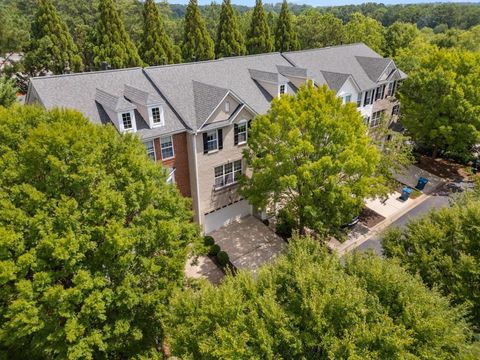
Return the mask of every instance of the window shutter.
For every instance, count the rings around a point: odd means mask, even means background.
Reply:
[[[248,128],[251,128],[251,124],[252,120],[249,120],[247,124]]]
[[[217,132],[218,142],[218,146],[219,150],[222,150],[223,148],[223,133],[222,129],[218,129]]]
[[[203,134],[203,144],[204,154],[208,153],[208,147],[207,138],[207,134],[205,131]]]
[[[234,145],[238,145],[238,125],[236,124],[234,124]]]

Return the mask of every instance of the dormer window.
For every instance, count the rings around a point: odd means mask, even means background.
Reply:
[[[225,103],[225,113],[229,113],[230,111],[230,103],[231,102],[227,101]]]
[[[347,96],[346,94],[343,98],[343,103],[346,104],[350,102],[351,102],[351,96],[349,93]]]
[[[285,84],[281,84],[279,87],[279,95],[282,95],[286,93],[286,86]]]
[[[163,108],[161,107],[153,107],[149,109],[150,114],[151,127],[162,126],[164,125],[164,119]]]
[[[127,113],[122,113],[122,119],[123,129],[125,130],[129,130],[133,129],[133,125],[131,113],[129,112],[125,112]]]

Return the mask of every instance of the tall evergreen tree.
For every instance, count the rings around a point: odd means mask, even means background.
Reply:
[[[263,7],[261,0],[256,0],[256,4],[253,11],[252,18],[249,30],[247,36],[247,49],[250,54],[255,54],[269,52],[273,51],[274,47],[273,42],[265,13]]]
[[[220,18],[218,27],[217,36],[215,47],[215,53],[218,58],[239,55],[243,55],[246,53],[246,49],[243,37],[240,31],[237,17],[231,4],[230,0],[224,0],[222,4]]]
[[[160,16],[159,10],[154,0],[146,0],[143,13],[144,19],[144,29],[139,52],[144,62],[150,65],[159,65],[164,64],[177,63],[181,61],[181,58],[179,48],[173,44],[172,40],[166,32],[163,22]]]
[[[123,68],[144,65],[134,44],[126,31],[119,12],[116,7],[113,0],[100,0],[98,11],[100,15],[98,20],[97,31],[95,38],[95,43],[93,51],[95,68],[100,69],[106,63],[112,68]]]
[[[184,30],[184,37],[182,47],[182,54],[185,61],[209,60],[214,58],[214,43],[207,29],[205,22],[200,13],[197,0],[190,0],[186,10]]]
[[[282,52],[287,51],[298,50],[300,46],[298,38],[297,33],[292,22],[292,18],[290,12],[288,8],[288,4],[286,0],[284,0],[282,5],[280,14],[278,19],[275,31],[275,46],[276,50]]]
[[[37,9],[32,26],[31,35],[32,39],[30,49],[27,53],[25,63],[27,71],[32,74],[37,74],[43,72],[52,72],[56,74],[60,74],[70,70],[75,71],[81,71],[83,67],[82,61],[77,48],[67,27],[60,17],[58,13],[50,0],[39,0]]]

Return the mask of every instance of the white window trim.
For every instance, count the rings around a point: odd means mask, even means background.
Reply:
[[[166,179],[167,184],[174,184],[176,183],[175,178],[175,173],[176,169],[172,167],[168,174],[167,181]]]
[[[215,191],[234,185],[238,183],[238,180],[235,175],[236,173],[240,172],[240,175],[243,174],[243,161],[240,159],[217,166],[214,167],[214,189]],[[232,166],[232,173],[231,171],[232,179],[233,181],[227,184],[225,179],[227,175],[225,171],[225,167],[231,164]],[[219,167],[222,167],[222,175],[216,176],[215,169]],[[223,185],[216,186],[216,182],[217,178],[221,178],[220,177],[222,178]],[[237,163],[240,162],[240,171],[236,171],[235,168],[235,164]]]
[[[347,104],[347,103],[351,102],[352,94],[348,93],[346,94],[345,94],[342,96],[343,104]],[[350,97],[350,99],[348,102],[347,99],[345,98]]]
[[[158,138],[160,139],[159,140],[160,144],[160,149],[162,160],[166,160],[173,159],[175,156],[174,144],[173,140],[173,136],[169,135]],[[170,138],[170,141],[172,145],[171,147],[172,149],[172,156],[165,158],[163,156],[162,139],[166,139],[164,138]]]
[[[248,121],[244,119],[243,119],[237,123],[238,126],[245,125],[245,132],[244,130],[245,136],[245,140],[240,142],[240,140],[237,145],[238,146],[239,146],[247,144],[248,140]],[[239,132],[238,131],[237,136],[241,133]]]
[[[137,131],[136,126],[136,122],[135,115],[134,111],[123,111],[125,112],[118,113],[118,120],[119,124],[120,132],[135,132]],[[132,127],[126,129],[124,126],[123,115],[125,114],[129,114],[131,119]]]
[[[211,142],[215,141],[216,142],[216,146],[213,150],[208,150],[208,152],[206,153],[211,154],[219,151],[219,141],[218,130],[216,129],[207,132],[207,150],[208,148],[208,143]],[[215,140],[208,140],[208,138],[209,134],[213,134],[214,132],[215,136]]]
[[[286,94],[287,94],[287,85],[285,84],[280,84],[278,88],[278,92],[279,96]],[[282,94],[281,90],[283,86],[284,91]]]
[[[164,118],[164,110],[162,106],[151,106],[153,107],[149,107],[148,111],[150,124],[152,128],[157,127],[164,126],[165,123]],[[160,121],[159,123],[155,123],[153,117],[153,110],[155,109],[159,109],[160,115]]]
[[[381,120],[383,111],[375,111],[377,112],[373,112],[371,117],[369,119],[369,126],[370,128],[374,128],[380,125]],[[379,114],[378,115],[378,116],[375,115]]]
[[[147,153],[148,156],[151,153],[153,153],[154,157],[154,161],[158,160],[157,159],[157,157],[155,147],[155,141],[153,140],[149,140],[144,143],[146,147]],[[148,149],[146,145],[150,142],[152,143],[152,151],[150,152],[149,153]]]
[[[230,113],[230,103],[229,101],[225,101],[224,108],[225,113]]]

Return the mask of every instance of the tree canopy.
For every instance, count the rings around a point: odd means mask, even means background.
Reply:
[[[250,54],[255,54],[271,52],[274,48],[273,40],[262,3],[262,0],[257,0],[252,14],[250,26],[247,35],[247,49]]]
[[[8,107],[14,103],[16,99],[17,88],[16,87],[14,79],[10,79],[5,76],[0,76],[0,106],[7,107]]]
[[[381,23],[374,19],[363,15],[360,13],[353,13],[345,27],[345,43],[353,43],[362,42],[364,43],[378,53],[382,54],[384,47],[385,38],[384,37],[384,29]]]
[[[275,46],[276,50],[282,52],[298,50],[300,46],[296,30],[292,20],[290,12],[288,8],[288,4],[286,0],[283,0],[282,7],[276,24],[275,31]]]
[[[26,68],[28,72],[35,75],[39,73],[52,72],[55,74],[61,74],[65,72],[72,71],[78,72],[82,70],[83,64],[77,48],[70,34],[66,25],[61,18],[50,0],[39,0],[31,31],[31,43],[25,59]]]
[[[473,146],[479,143],[480,137],[480,98],[477,93],[480,86],[480,54],[453,49],[440,49],[420,58],[418,68],[410,74],[400,90],[400,98],[402,105],[402,122],[412,135],[414,139],[422,145],[433,149],[435,156],[438,150],[455,157],[462,159],[470,159]]]
[[[177,46],[173,44],[172,40],[167,33],[164,26],[163,21],[160,16],[159,10],[154,0],[145,0],[144,9],[143,13],[144,19],[143,25],[144,25],[143,33],[139,50],[143,61],[149,65],[159,65],[177,63],[181,62],[180,50]]]
[[[333,91],[324,86],[317,89],[311,83],[300,88],[296,95],[285,95],[273,100],[271,107],[267,114],[257,116],[249,132],[249,148],[243,153],[248,165],[252,170],[252,176],[244,179],[243,194],[258,209],[272,208],[278,203],[295,218],[295,228],[302,230],[307,227],[321,233],[332,233],[359,213],[363,207],[365,198],[376,195],[384,191],[384,179],[378,172],[381,159],[381,154],[367,133],[361,117],[354,103],[343,104]]]
[[[467,305],[470,311],[472,324],[478,332],[480,328],[480,230],[478,226],[480,222],[480,198],[478,194],[467,194],[452,204],[451,208],[444,208],[433,211],[426,216],[418,220],[412,220],[405,229],[393,229],[386,233],[382,243],[386,256],[397,258],[406,269],[413,274],[419,274],[423,281],[430,287],[436,287],[444,294],[450,296],[454,303]]]
[[[162,340],[162,318],[167,301],[174,288],[181,285],[188,244],[196,240],[196,226],[192,224],[189,201],[181,197],[175,187],[166,183],[167,171],[147,158],[144,146],[134,135],[119,135],[113,127],[93,125],[79,113],[65,110],[45,111],[38,107],[15,106],[9,109],[0,108],[0,356],[12,359],[42,358],[83,359],[114,358],[130,358],[155,353]]]
[[[94,43],[93,53],[94,59],[93,58],[95,69],[101,69],[105,64],[114,69],[119,68],[141,66],[143,63],[134,44],[125,29],[123,21],[119,12],[113,0],[100,0],[98,10],[99,15]]]
[[[342,44],[344,41],[344,26],[341,20],[337,18],[332,14],[328,13],[323,14],[319,11],[315,9],[311,9],[301,14],[297,17],[298,31],[299,38],[302,48],[305,49],[330,46]]]
[[[215,45],[215,53],[217,58],[242,55],[246,54],[246,49],[244,39],[239,27],[238,20],[235,11],[232,6],[230,0],[224,0],[221,7],[221,11],[218,25],[216,42]]]
[[[413,41],[419,36],[419,31],[415,24],[411,24],[399,22],[395,22],[395,23],[388,27],[385,32],[385,55],[395,57],[398,49],[404,48],[408,48]]]
[[[290,241],[288,252],[271,265],[260,269],[255,278],[250,273],[242,272],[234,277],[229,277],[217,288],[210,285],[177,293],[170,305],[166,331],[173,355],[190,359],[243,359],[254,358],[277,359],[440,359],[467,358],[470,336],[461,310],[450,306],[449,302],[435,291],[429,289],[417,278],[409,274],[393,261],[385,261],[373,255],[358,254],[348,257],[343,264],[312,239],[301,238]]]
[[[188,62],[193,61],[206,60],[213,59],[215,55],[214,48],[214,43],[206,27],[205,22],[201,15],[200,11],[198,7],[197,0],[190,0],[187,9],[185,16],[184,31],[182,49],[183,59]]]

